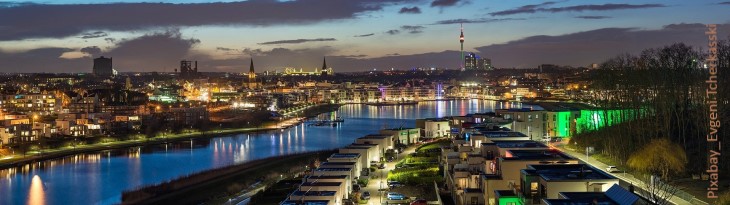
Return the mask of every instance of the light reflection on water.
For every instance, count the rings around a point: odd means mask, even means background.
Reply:
[[[351,143],[357,138],[370,133],[377,133],[379,129],[401,126],[414,126],[416,118],[440,117],[490,111],[501,108],[520,107],[519,104],[488,101],[459,100],[457,101],[436,101],[419,103],[418,105],[377,107],[364,105],[348,105],[341,107],[337,113],[323,115],[323,119],[341,117],[346,121],[336,127],[299,125],[286,130],[266,133],[244,134],[206,139],[198,139],[165,144],[129,148],[85,154],[79,154],[3,170],[0,170],[0,204],[27,204],[39,202],[41,204],[110,204],[119,203],[122,191],[150,184],[154,184],[209,169],[279,155],[338,148]]]

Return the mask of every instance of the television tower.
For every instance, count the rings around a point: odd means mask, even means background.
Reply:
[[[461,58],[460,65],[462,70],[464,69],[464,65],[463,65],[465,61],[464,51],[463,47],[464,41],[463,24],[462,22],[461,25],[461,31],[460,40],[461,48],[460,52]]]

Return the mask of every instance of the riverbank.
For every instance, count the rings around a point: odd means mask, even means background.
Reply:
[[[141,188],[131,191],[125,191],[122,195],[122,204],[193,204],[209,202],[222,203],[232,196],[234,196],[249,187],[256,186],[264,186],[278,182],[279,180],[297,176],[302,172],[313,162],[326,157],[335,152],[334,150],[326,150],[266,158],[201,172],[159,184]]]
[[[28,164],[46,160],[54,159],[77,154],[97,152],[107,150],[120,149],[140,146],[162,144],[173,142],[184,141],[199,139],[206,139],[235,134],[264,132],[285,129],[302,123],[307,118],[303,117],[295,117],[272,122],[268,125],[261,127],[250,127],[227,129],[219,129],[207,131],[194,131],[187,133],[160,135],[153,138],[142,138],[93,144],[88,144],[78,145],[74,147],[65,147],[54,149],[46,149],[39,151],[32,151],[24,155],[18,154],[7,156],[0,158],[0,169],[3,169],[22,166]],[[330,105],[324,104],[310,107],[301,111],[303,115],[309,117],[337,110],[339,105]]]

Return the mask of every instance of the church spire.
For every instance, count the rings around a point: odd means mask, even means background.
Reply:
[[[256,88],[256,76],[254,68],[253,60],[251,57],[250,65],[250,69],[248,75],[249,80],[248,85],[249,88],[254,89]]]
[[[253,74],[255,73],[254,69],[254,65],[253,60],[251,57],[250,66],[249,74]]]
[[[323,62],[322,71],[325,71],[327,69],[326,58],[327,57],[323,57]]]

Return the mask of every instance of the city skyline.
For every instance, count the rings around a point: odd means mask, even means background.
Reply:
[[[463,22],[465,37],[464,50],[491,59],[496,68],[535,67],[542,63],[575,66],[586,66],[623,53],[635,53],[645,49],[681,42],[701,48],[704,44],[704,23],[720,23],[719,33],[727,33],[730,27],[722,9],[730,8],[730,2],[716,1],[685,2],[679,1],[536,1],[514,2],[449,0],[332,1],[328,0],[272,1],[233,1],[213,2],[200,0],[171,3],[140,3],[136,1],[99,1],[95,4],[79,4],[85,1],[57,1],[51,4],[40,1],[0,3],[0,72],[91,72],[93,57],[105,56],[115,58],[114,67],[120,72],[173,71],[181,60],[199,61],[202,72],[246,72],[249,57],[256,59],[258,71],[282,71],[284,67],[313,69],[321,65],[322,56],[327,56],[331,66],[338,72],[359,71],[374,69],[406,69],[416,67],[437,67],[454,69],[459,67],[459,28]]]

